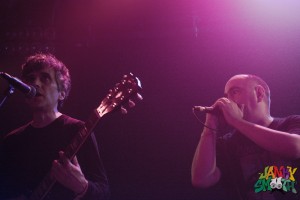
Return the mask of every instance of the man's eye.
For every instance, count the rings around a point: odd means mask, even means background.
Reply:
[[[231,93],[233,94],[231,95],[235,95],[239,93],[239,90],[233,90]]]
[[[50,81],[50,77],[46,76],[42,76],[44,77],[41,77],[41,80],[44,82],[49,82]]]
[[[29,82],[30,83],[34,82],[35,78],[36,77],[30,76],[29,77],[25,77],[24,80],[25,82]]]

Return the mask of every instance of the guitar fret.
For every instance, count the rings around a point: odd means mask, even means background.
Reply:
[[[88,131],[92,129],[98,121],[100,118],[100,117],[97,111],[95,110],[90,116],[88,120],[87,120],[85,124],[86,128]]]
[[[29,199],[32,200],[39,200],[43,199],[46,195],[47,193],[45,192],[50,190],[50,186],[52,186],[55,182],[55,180],[51,178],[50,174],[47,174],[47,176],[45,176],[43,180],[36,190],[34,192],[30,197]]]
[[[88,132],[86,131],[88,130],[84,128],[79,131],[79,135],[77,136],[80,136],[82,138],[86,137]]]
[[[78,146],[80,141],[77,135],[76,138],[74,138],[71,144],[71,149],[73,150],[77,149]]]

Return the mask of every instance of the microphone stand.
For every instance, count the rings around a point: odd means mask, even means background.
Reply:
[[[12,85],[9,85],[7,89],[4,91],[4,95],[0,102],[0,109],[4,103],[6,99],[14,93],[15,89]]]

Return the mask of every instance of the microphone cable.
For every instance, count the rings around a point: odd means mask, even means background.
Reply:
[[[200,120],[195,111],[195,109],[192,109],[192,111],[195,117],[198,121],[199,122],[205,127],[213,131],[214,131],[218,132],[219,130],[218,129],[212,128],[206,125],[205,124],[204,122]]]

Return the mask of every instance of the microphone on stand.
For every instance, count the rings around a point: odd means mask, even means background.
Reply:
[[[36,88],[32,86],[28,85],[27,84],[23,82],[19,79],[6,73],[2,72],[0,72],[0,76],[7,80],[9,84],[22,92],[27,96],[25,97],[31,98],[35,96],[36,94]]]

